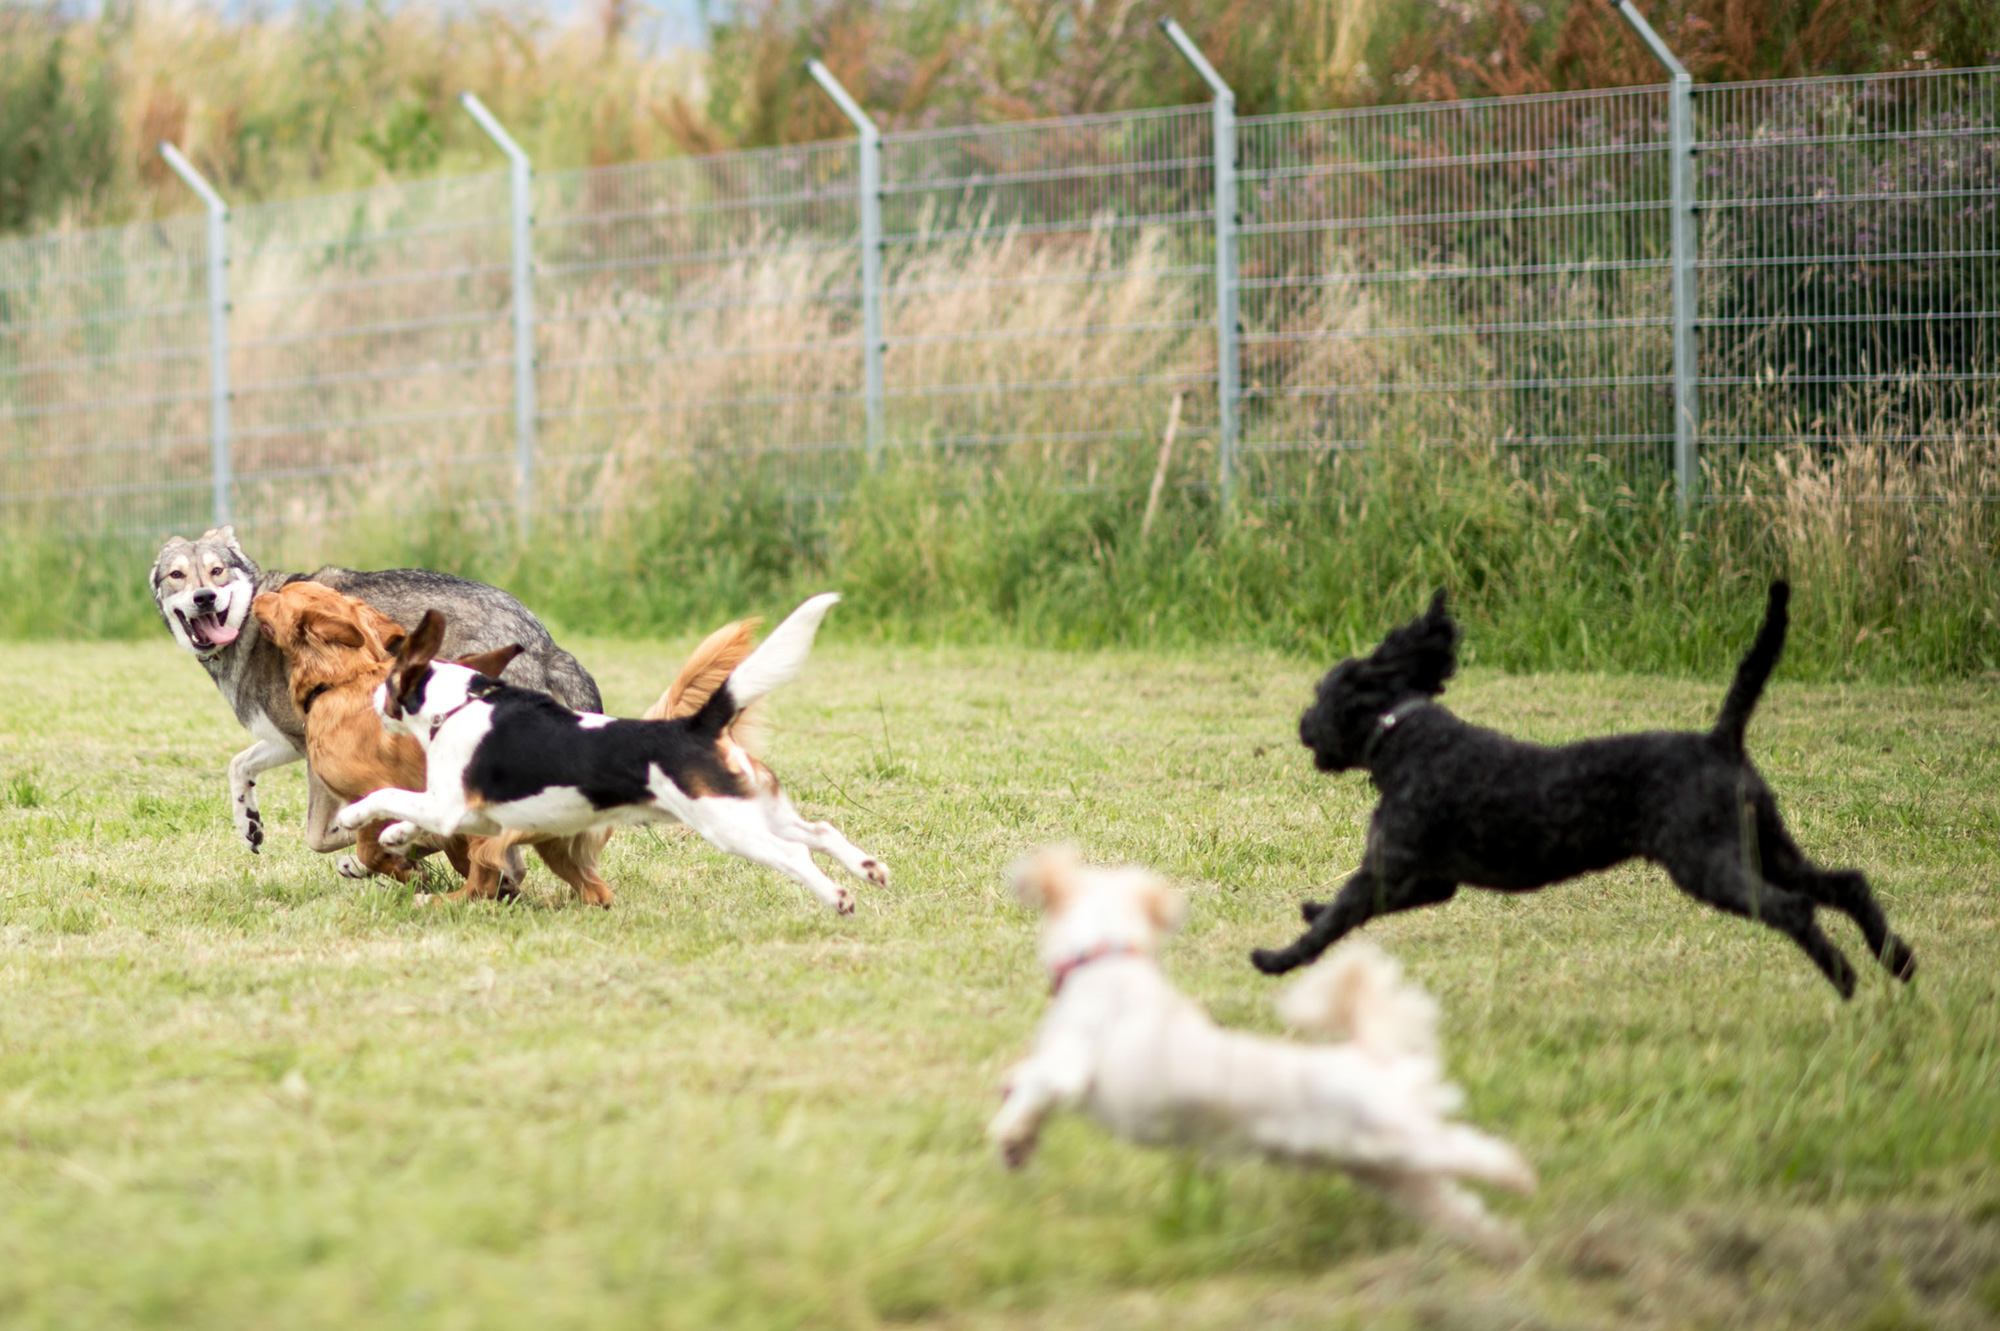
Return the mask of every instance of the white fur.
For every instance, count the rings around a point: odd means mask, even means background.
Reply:
[[[387,717],[388,685],[378,686],[374,701],[387,729],[413,735],[426,751],[427,790],[380,789],[343,808],[336,821],[345,828],[380,819],[400,820],[377,837],[386,846],[419,828],[442,835],[494,835],[503,829],[567,837],[599,828],[663,821],[681,821],[722,850],[787,874],[843,915],[854,911],[853,893],[835,883],[812,861],[813,850],[828,854],[859,879],[886,887],[888,869],[826,823],[802,820],[780,789],[752,781],[749,797],[688,795],[655,764],[649,772],[650,801],[599,810],[575,787],[549,786],[526,798],[474,808],[468,804],[463,773],[493,724],[494,706],[467,698],[474,671],[456,664],[433,662],[417,707],[398,720]],[[827,593],[807,601],[732,673],[725,685],[740,708],[797,675],[820,623],[839,596]],[[597,714],[576,714],[579,730],[600,731],[611,719]],[[750,683],[738,687],[747,671]]]
[[[1037,882],[1050,882],[1041,949],[1043,963],[1065,977],[1041,1025],[1032,1056],[1012,1070],[1003,1106],[987,1129],[1011,1166],[1025,1162],[1049,1113],[1080,1107],[1112,1131],[1145,1143],[1235,1148],[1285,1160],[1339,1167],[1382,1192],[1416,1218],[1461,1241],[1498,1252],[1515,1241],[1457,1178],[1526,1191],[1534,1185],[1533,1171],[1511,1145],[1446,1118],[1459,1104],[1458,1092],[1443,1077],[1435,1041],[1436,1008],[1422,992],[1401,983],[1398,965],[1367,944],[1349,944],[1313,967],[1281,1000],[1281,1012],[1294,1026],[1356,1037],[1340,1044],[1298,1044],[1219,1028],[1163,977],[1153,957],[1158,934],[1174,923],[1173,897],[1144,870],[1085,868],[1058,850],[1030,864],[1022,875],[1023,895],[1038,895]]]
[[[796,677],[808,656],[821,622],[840,598],[839,593],[824,593],[808,599],[781,623],[729,676],[725,686],[740,711]]]
[[[251,573],[241,568],[232,566],[225,569],[222,580],[214,583],[203,578],[182,578],[177,587],[162,586],[156,598],[168,625],[180,646],[201,658],[222,652],[229,644],[197,645],[188,633],[185,621],[212,612],[240,636],[256,595],[256,585]],[[202,591],[213,591],[216,598],[208,611],[201,610],[195,598]]]

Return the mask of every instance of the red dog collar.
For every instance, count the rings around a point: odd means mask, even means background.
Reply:
[[[1051,996],[1059,994],[1065,982],[1073,972],[1091,963],[1108,957],[1121,955],[1143,957],[1148,954],[1141,948],[1130,944],[1120,945],[1103,944],[1067,959],[1054,966],[1051,971]]]

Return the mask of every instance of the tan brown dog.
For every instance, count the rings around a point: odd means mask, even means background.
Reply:
[[[420,791],[425,785],[425,760],[416,740],[384,731],[372,702],[373,689],[386,678],[405,629],[367,604],[315,583],[299,582],[256,598],[252,608],[264,632],[285,655],[293,701],[307,721],[308,761],[330,791],[345,801],[388,785]],[[513,895],[522,872],[516,845],[533,845],[541,859],[587,903],[609,907],[616,898],[596,868],[609,831],[546,840],[507,835],[491,838],[453,838],[441,847],[467,882],[445,900],[481,899]],[[717,631],[699,645],[647,716],[662,720],[695,711],[750,652],[755,622],[746,619]],[[361,828],[357,857],[363,870],[409,880],[411,862],[379,846],[380,823]],[[471,668],[495,677],[519,648],[508,648],[463,660]]]

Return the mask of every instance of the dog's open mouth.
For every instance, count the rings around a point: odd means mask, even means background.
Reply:
[[[198,651],[223,647],[235,641],[240,631],[226,623],[226,608],[191,617],[182,611],[175,611],[183,628]]]

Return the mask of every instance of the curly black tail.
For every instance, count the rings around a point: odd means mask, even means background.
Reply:
[[[1733,753],[1741,755],[1747,724],[1764,688],[1782,653],[1788,622],[1789,585],[1781,580],[1770,584],[1765,620],[1749,650],[1740,664],[1722,707],[1712,734],[1717,742]]]

